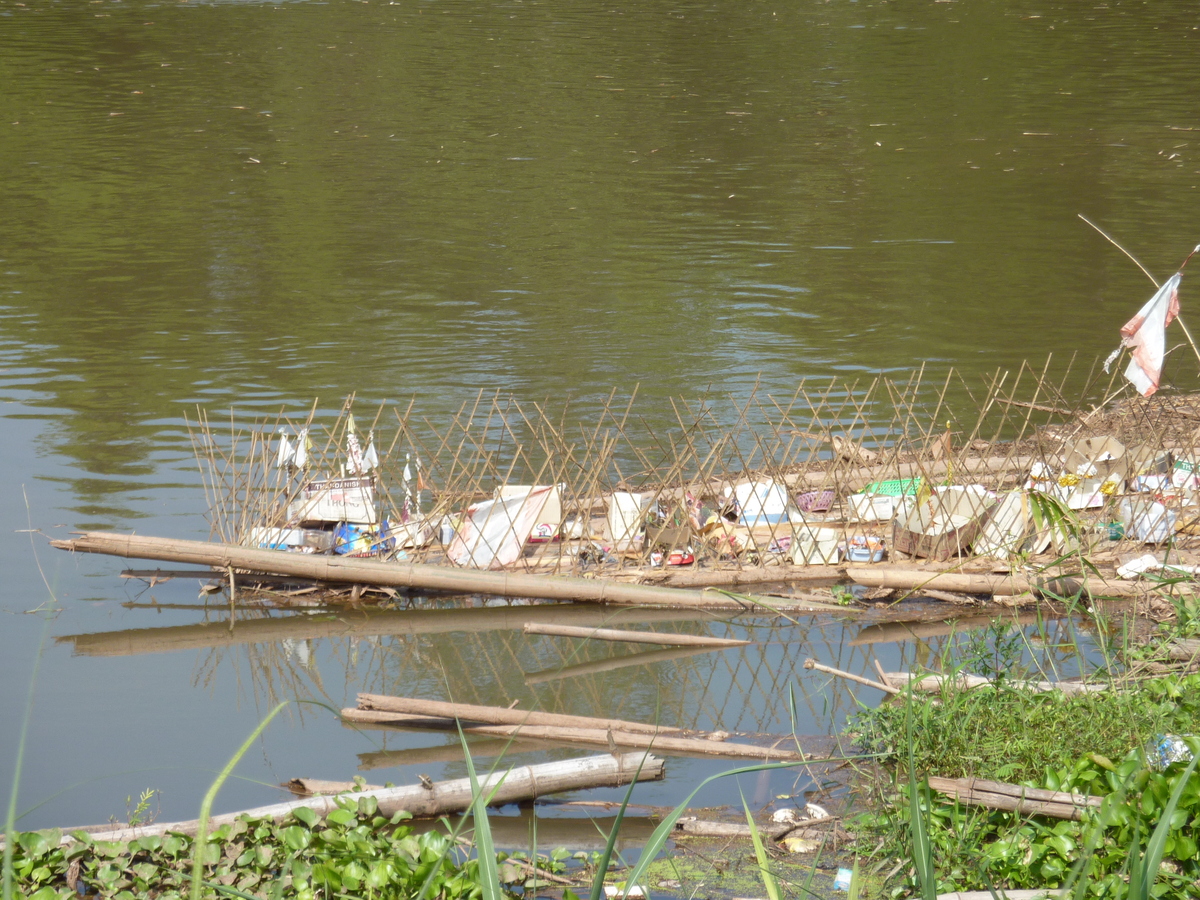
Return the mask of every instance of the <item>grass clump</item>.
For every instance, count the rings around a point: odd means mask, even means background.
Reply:
[[[1086,694],[1036,693],[1003,685],[962,691],[949,680],[939,695],[905,695],[898,704],[858,713],[854,721],[860,744],[896,764],[891,774],[875,782],[876,803],[854,823],[861,852],[876,859],[875,872],[891,871],[886,888],[896,897],[964,890],[1072,888],[1076,896],[1131,900],[1151,896],[1171,899],[1200,897],[1200,775],[1185,754],[1171,760],[1145,750],[1161,734],[1185,735],[1189,754],[1200,751],[1200,675],[1167,677],[1130,684],[1127,689]],[[1102,797],[1102,805],[1076,821],[966,806],[927,790],[926,775],[981,778]]]
[[[1065,769],[1089,753],[1119,760],[1160,733],[1200,734],[1200,675],[1164,678],[1138,683],[1135,689],[1067,695],[1057,691],[1038,693],[1003,686],[958,690],[948,678],[940,694],[914,694],[903,703],[858,711],[849,726],[862,750],[896,761],[909,759],[908,721],[911,716],[911,754],[916,771],[946,777],[976,776],[993,780],[1020,782],[1042,779],[1047,770]]]

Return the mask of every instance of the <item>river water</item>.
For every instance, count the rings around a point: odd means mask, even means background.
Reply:
[[[603,713],[749,731],[788,731],[787,686],[801,688],[804,733],[836,729],[848,708],[797,666],[806,654],[865,668],[869,662],[835,621],[789,631],[752,622],[702,627],[766,641],[761,652],[718,654],[529,685],[529,673],[579,661],[550,641],[517,641],[508,630],[402,636],[402,624],[335,639],[296,620],[258,644],[159,633],[117,655],[90,655],[76,636],[222,622],[185,581],[146,588],[119,578],[120,562],[53,552],[42,538],[94,527],[205,539],[205,503],[183,418],[198,407],[247,416],[339,406],[344,396],[414,407],[435,427],[482,390],[552,404],[569,395],[585,414],[612,392],[638,393],[640,415],[666,429],[674,397],[792,391],[799,380],[956,368],[969,378],[1053,354],[1089,365],[1115,347],[1118,328],[1152,292],[1136,267],[1076,217],[1081,212],[1109,229],[1158,279],[1168,276],[1200,237],[1196,147],[1200,25],[1190,4],[1009,2],[679,2],[620,5],[522,0],[342,0],[280,3],[0,0],[0,533],[4,581],[0,589],[0,778],[12,771],[28,686],[37,671],[20,798],[26,827],[125,819],[127,797],[154,788],[163,818],[192,816],[210,778],[276,700],[310,698],[340,708],[362,689]],[[227,810],[277,797],[270,784],[299,775],[345,779],[386,750],[445,742],[352,732],[312,705],[292,708],[253,750],[217,804]],[[667,782],[639,793],[646,802],[674,802],[715,764],[677,761]],[[451,754],[428,753],[379,775],[379,781],[461,773]],[[1169,386],[1194,386],[1196,369],[1180,351],[1167,364]],[[878,654],[898,663],[901,644],[883,644]],[[766,798],[791,784],[759,785]]]

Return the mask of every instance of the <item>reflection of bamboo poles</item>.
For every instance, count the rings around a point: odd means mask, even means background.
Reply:
[[[642,652],[537,671],[526,675],[525,680],[526,685],[541,684],[566,678],[572,678],[612,671],[633,666],[650,665],[713,652],[724,648],[710,646],[708,647],[686,647]]]
[[[391,636],[520,631],[531,618],[546,622],[592,626],[687,621],[710,621],[720,618],[707,611],[626,608],[614,609],[581,605],[545,605],[399,611],[364,609],[281,617],[253,618],[188,625],[59,636],[56,641],[73,643],[75,654],[93,656],[121,656],[191,649],[337,637]]]
[[[665,633],[646,631],[634,631],[603,628],[593,628],[536,622],[527,622],[523,628],[524,634],[531,634],[566,637],[615,642],[651,644],[666,646],[698,646],[723,647],[744,646],[752,643],[751,641],[716,637]]]
[[[462,744],[458,740],[442,745],[366,752],[358,754],[359,770],[364,771],[407,765],[421,765],[461,761],[464,757]],[[476,739],[468,742],[469,750],[473,759],[504,757],[518,754],[568,748],[572,745],[551,741],[520,739]],[[390,726],[373,723],[353,723],[342,721],[345,727],[354,729],[379,730],[395,734],[395,729]]]
[[[1012,613],[1005,611],[998,611],[988,615],[966,616],[950,620],[934,621],[881,623],[864,627],[848,643],[853,646],[915,640],[936,636],[949,635],[975,629],[988,627],[998,621],[1013,627],[1028,625],[1056,617],[1054,613],[1047,611]]]

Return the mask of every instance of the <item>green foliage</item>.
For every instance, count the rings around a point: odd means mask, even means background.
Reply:
[[[1146,768],[1141,750],[1132,750],[1117,764],[1098,754],[1085,755],[1069,767],[1047,772],[1029,785],[1104,796],[1102,807],[1078,822],[961,806],[944,798],[931,797],[917,785],[900,781],[895,798],[880,812],[861,815],[855,823],[863,849],[882,843],[879,854],[917,863],[913,870],[901,873],[891,887],[892,896],[908,896],[921,890],[920,864],[924,855],[936,866],[937,891],[1069,887],[1076,877],[1089,897],[1123,900],[1195,897],[1200,877],[1200,777],[1195,772],[1196,761],[1173,763],[1161,772]],[[922,855],[911,836],[922,831],[928,846]],[[1189,738],[1193,752],[1200,752],[1200,739]]]
[[[1172,676],[1140,683],[1135,691],[1065,694],[1056,691],[1037,693],[1001,687],[959,691],[949,682],[939,695],[914,695],[903,704],[860,710],[849,723],[861,749],[898,761],[908,759],[907,716],[912,716],[912,758],[916,771],[951,777],[978,776],[995,780],[1024,782],[1041,778],[1047,769],[1063,769],[1090,752],[1118,760],[1157,733],[1200,734],[1200,674],[1182,677]]]
[[[323,821],[308,808],[298,809],[284,822],[243,818],[212,831],[201,848],[193,838],[180,834],[144,837],[127,843],[97,841],[82,832],[74,835],[76,841],[63,847],[59,831],[18,833],[14,842],[13,870],[20,897],[43,899],[78,897],[74,886],[67,883],[68,870],[77,862],[77,879],[99,900],[152,895],[167,900],[188,896],[191,878],[185,874],[190,857],[202,860],[202,895],[207,896],[277,895],[301,900],[345,894],[375,898],[411,898],[428,879],[431,887],[427,896],[441,900],[483,900],[476,860],[457,861],[449,838],[438,832],[415,834],[405,822],[410,814],[380,817],[375,799],[347,797]]]

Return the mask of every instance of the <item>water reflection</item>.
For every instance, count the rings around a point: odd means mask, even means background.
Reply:
[[[905,604],[906,609],[874,612],[856,622],[828,616],[809,616],[797,621],[777,617],[549,604],[432,608],[430,601],[412,600],[406,609],[312,608],[301,611],[238,609],[230,619],[227,607],[215,602],[202,623],[60,636],[79,655],[108,656],[200,650],[195,676],[198,684],[216,683],[223,669],[263,709],[283,699],[309,699],[336,708],[353,704],[355,692],[397,695],[639,721],[752,736],[822,735],[835,733],[860,702],[877,702],[883,694],[805,669],[808,657],[874,679],[877,659],[894,670],[959,664],[971,646],[984,653],[1006,639],[1015,646],[1004,664],[1030,667],[1058,678],[1074,675],[1098,663],[1096,644],[1076,620],[1030,610],[958,615],[939,604]],[[358,752],[360,769],[443,765],[447,772],[458,771],[463,753],[456,737],[388,726],[350,726],[373,748]],[[522,626],[527,622],[629,627],[751,640],[748,646],[704,652],[689,648],[629,653],[609,643],[523,634]],[[568,745],[518,738],[514,741],[472,739],[472,752],[477,755],[558,758],[581,751]]]

